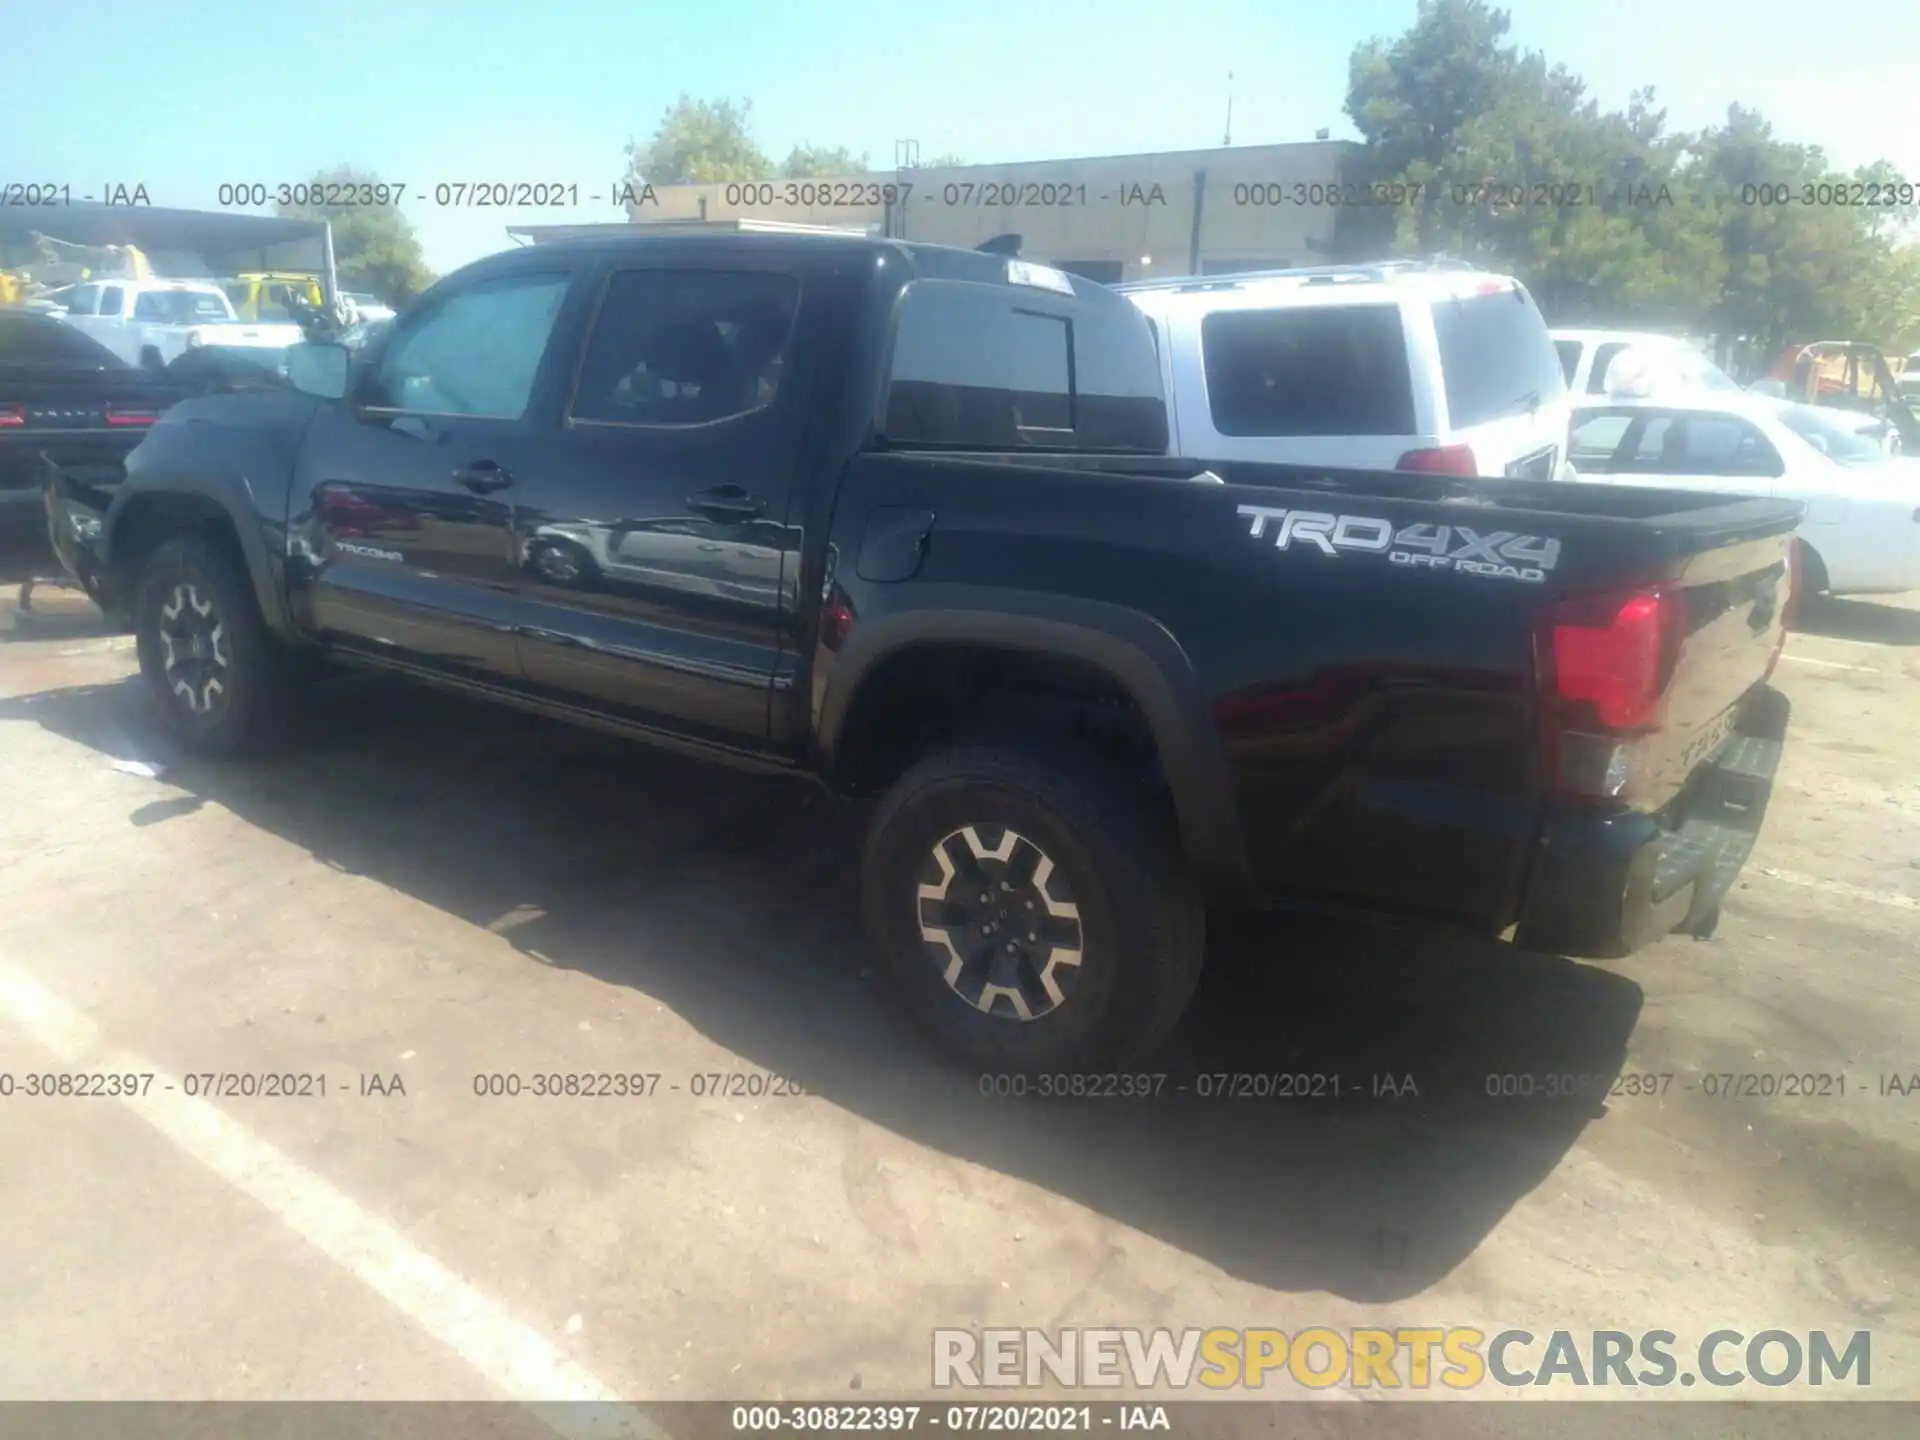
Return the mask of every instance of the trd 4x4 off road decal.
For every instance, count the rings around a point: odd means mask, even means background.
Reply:
[[[1384,554],[1390,563],[1401,567],[1451,570],[1466,574],[1527,583],[1543,583],[1562,553],[1560,540],[1501,531],[1484,534],[1465,526],[1421,523],[1398,528],[1383,518],[1241,505],[1236,512],[1250,520],[1249,535],[1256,540],[1271,535],[1275,547],[1284,551],[1304,544],[1336,559],[1341,553]]]

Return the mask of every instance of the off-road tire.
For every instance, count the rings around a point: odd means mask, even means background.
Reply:
[[[191,750],[214,757],[254,751],[280,736],[294,686],[296,666],[262,620],[251,585],[238,560],[217,540],[196,534],[165,540],[148,557],[136,589],[133,619],[141,671],[167,732]],[[187,670],[181,639],[170,634],[189,615],[214,634],[212,653]]]
[[[983,1072],[1104,1071],[1144,1058],[1172,1031],[1190,1004],[1204,957],[1205,911],[1169,832],[1125,778],[1077,758],[1047,756],[1002,746],[966,745],[933,754],[912,767],[886,794],[870,824],[861,862],[866,925],[886,959],[898,997],[912,1018],[949,1054]],[[1015,1001],[1000,984],[987,997],[977,953],[990,944],[977,924],[949,925],[948,903],[970,908],[985,893],[1021,912],[1034,909],[1022,892],[1042,909],[1073,908],[1077,919],[1051,918],[1023,971],[999,970],[1001,980],[1023,972],[1024,1001]],[[1053,965],[1064,999],[1038,988],[1039,961],[1071,950],[1077,937],[1079,964]],[[945,866],[957,866],[940,899],[926,900],[924,886],[940,889]],[[1030,884],[1035,871],[1047,878],[1038,889]],[[929,922],[945,939],[926,938]],[[1033,934],[1020,919],[1019,940]],[[956,888],[970,877],[972,894]]]

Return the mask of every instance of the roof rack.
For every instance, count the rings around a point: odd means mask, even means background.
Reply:
[[[1427,259],[1408,259],[1250,271],[1210,276],[1160,278],[1122,282],[1112,288],[1123,291],[1168,290],[1194,291],[1228,289],[1249,282],[1276,279],[1298,279],[1313,283],[1362,283],[1383,281],[1393,274],[1474,271],[1480,267],[1469,261],[1450,257],[1436,257]]]

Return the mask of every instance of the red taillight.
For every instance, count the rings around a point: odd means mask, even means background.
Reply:
[[[105,418],[108,426],[146,426],[154,424],[158,417],[158,412],[149,408],[121,408],[110,404],[105,407]]]
[[[0,402],[0,427],[24,426],[26,421],[25,405]]]
[[[1415,450],[1404,453],[1396,463],[1396,469],[1402,471],[1470,476],[1477,475],[1477,465],[1471,446],[1460,445]]]
[[[1665,655],[1675,605],[1669,593],[1655,589],[1629,595],[1567,601],[1556,607],[1552,618],[1553,692],[1562,701],[1586,707],[1592,723],[1611,731],[1633,731],[1657,724],[1664,685]]]
[[[850,604],[843,598],[835,598],[824,609],[821,622],[821,642],[830,650],[838,651],[844,643],[856,621],[855,613]]]
[[[1624,593],[1568,599],[1553,607],[1543,624],[1537,658],[1544,755],[1552,788],[1561,795],[1590,800],[1631,803],[1647,780],[1641,738],[1664,724],[1666,691],[1677,658],[1682,603],[1674,592],[1656,587]]]

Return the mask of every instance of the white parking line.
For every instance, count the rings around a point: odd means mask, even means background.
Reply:
[[[1783,658],[1792,662],[1827,668],[1865,673],[1887,673],[1875,667],[1854,665],[1818,659],[1813,657],[1790,654],[1786,654]]]
[[[1844,882],[1821,879],[1796,872],[1768,867],[1754,867],[1758,873],[1786,884],[1821,890],[1847,898],[1903,909],[1920,910],[1920,899],[1897,893],[1873,891]]]
[[[69,1066],[107,1073],[153,1073],[148,1093],[122,1102],[181,1149],[258,1202],[307,1242],[337,1262],[461,1357],[498,1390],[538,1410],[542,1423],[571,1438],[630,1436],[666,1440],[665,1434],[537,1331],[526,1326],[338,1190],[207,1102],[181,1093],[178,1080],[136,1054],[102,1055],[102,1038],[92,1021],[19,967],[0,959],[0,1017],[11,1021]],[[550,1402],[588,1402],[588,1406],[547,1409]]]

